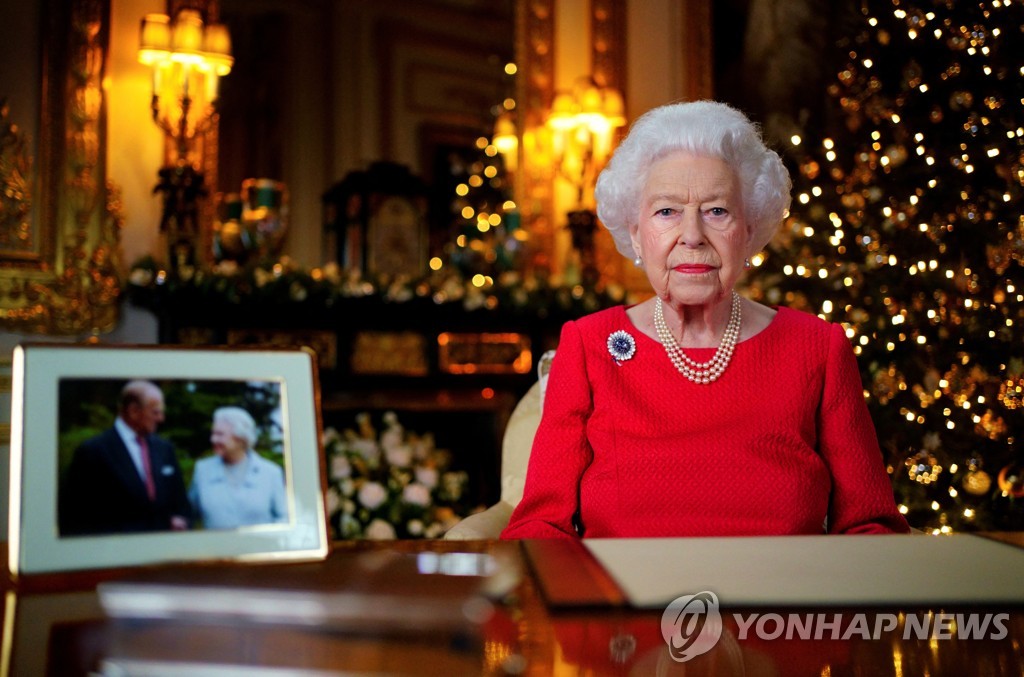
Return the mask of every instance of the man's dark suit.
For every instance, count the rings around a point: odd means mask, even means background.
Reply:
[[[190,511],[183,479],[172,445],[153,435],[147,437],[156,492],[155,501],[148,498],[146,486],[117,430],[112,428],[82,443],[76,451],[66,473],[59,497],[60,536],[80,534],[105,534],[170,530],[172,516],[189,517]]]

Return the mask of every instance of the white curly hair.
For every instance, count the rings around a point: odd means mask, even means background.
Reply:
[[[791,179],[778,154],[766,147],[759,130],[743,113],[726,104],[713,101],[696,101],[671,104],[652,109],[637,119],[599,177],[595,189],[598,217],[611,234],[620,253],[632,260],[636,255],[630,237],[630,229],[638,223],[640,198],[651,165],[666,154],[679,150],[695,154],[720,158],[732,167],[740,181],[746,221],[751,234],[748,255],[755,254],[766,246],[778,229],[790,205]]]
[[[252,416],[244,408],[233,406],[225,406],[215,410],[213,414],[213,423],[223,422],[229,425],[234,436],[244,441],[248,450],[253,449],[258,437],[256,424]]]

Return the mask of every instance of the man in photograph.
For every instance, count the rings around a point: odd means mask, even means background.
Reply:
[[[164,419],[164,398],[161,389],[152,382],[135,379],[122,388],[116,419],[112,427],[82,443],[76,450],[66,473],[59,495],[59,523],[61,536],[90,534],[94,535],[188,529],[190,509],[182,475],[172,444],[156,435],[157,428]]]

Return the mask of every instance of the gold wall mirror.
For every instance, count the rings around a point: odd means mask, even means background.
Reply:
[[[0,328],[15,332],[58,335],[90,334],[111,329],[117,321],[120,212],[119,199],[106,177],[106,113],[103,80],[108,52],[111,0],[47,0],[36,3],[21,3],[5,12],[8,18],[0,32],[4,46],[0,54],[0,134]],[[38,59],[25,58],[25,54],[39,54]]]

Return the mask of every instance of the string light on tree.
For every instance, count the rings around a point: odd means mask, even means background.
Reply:
[[[793,171],[795,198],[790,216],[752,281],[752,293],[770,303],[799,307],[843,325],[858,356],[870,406],[899,502],[912,525],[936,534],[968,529],[1024,529],[1024,495],[1016,489],[1024,474],[1024,278],[1024,174],[1024,41],[1018,38],[1024,19],[1024,2],[864,0],[860,27],[838,46],[837,78],[828,88],[838,114],[835,125],[809,125],[786,152]]]
[[[520,226],[518,209],[512,197],[512,179],[517,166],[518,141],[514,117],[516,100],[508,95],[491,110],[495,119],[492,137],[482,136],[476,140],[475,151],[453,158],[449,169],[457,181],[450,206],[453,240],[444,247],[453,268],[477,287],[488,287],[498,275],[517,270],[528,235]],[[508,78],[515,76],[518,69],[514,63],[506,63],[502,69]],[[445,265],[439,260],[439,269]]]

